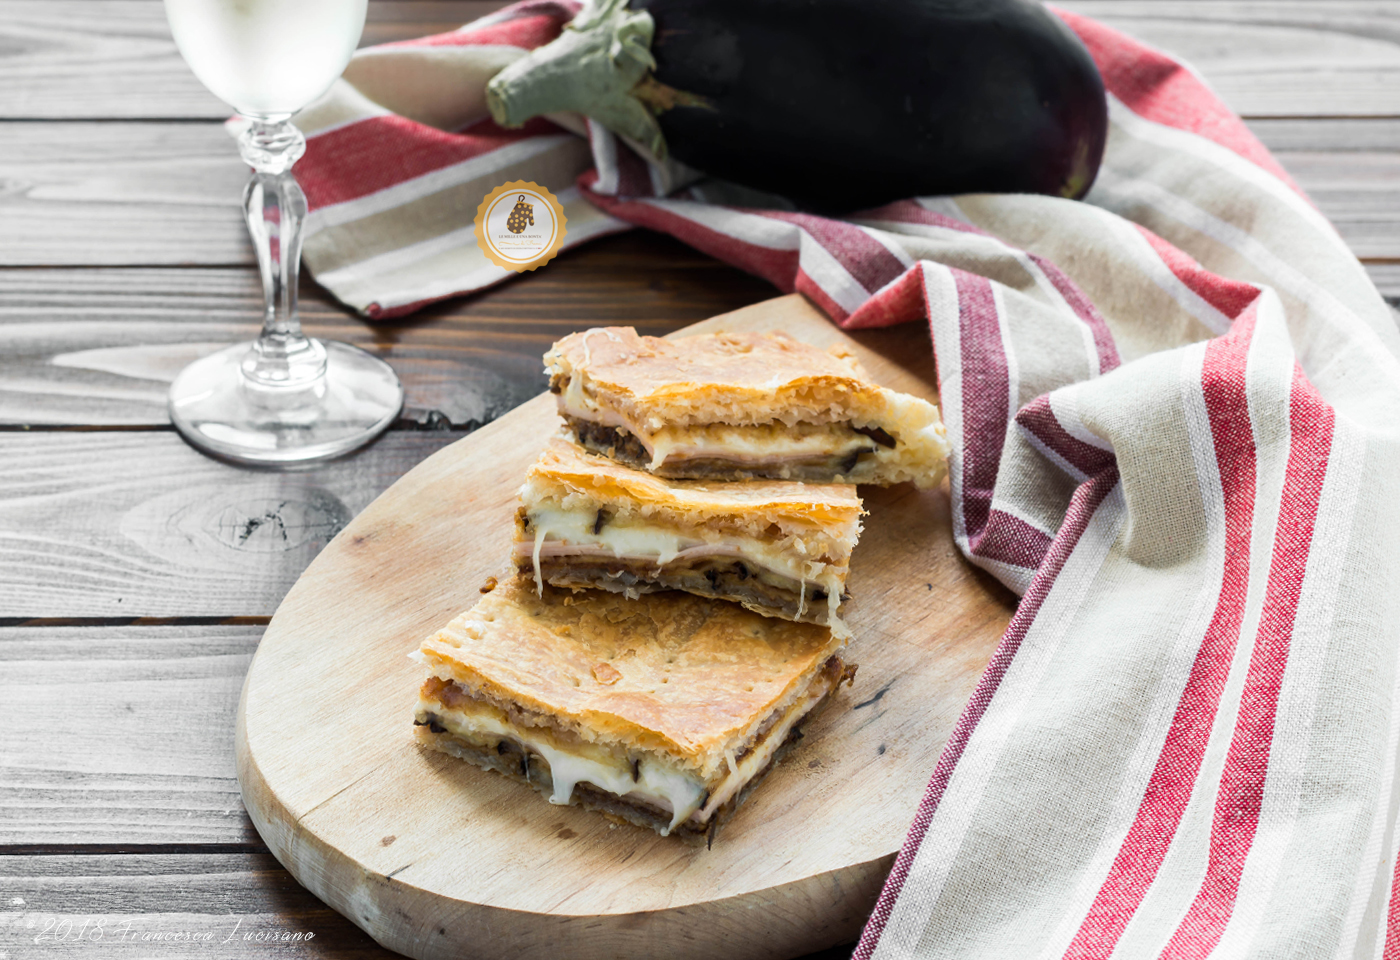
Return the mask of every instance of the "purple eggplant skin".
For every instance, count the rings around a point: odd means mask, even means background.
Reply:
[[[1107,107],[1102,79],[1084,44],[1065,24],[1034,0],[631,0],[631,9],[647,9],[655,21],[653,78],[661,84],[704,99],[704,105],[679,105],[656,114],[671,155],[710,175],[784,195],[808,209],[830,213],[850,212],[909,197],[980,192],[1033,193],[1079,198],[1088,190],[1099,168],[1107,135]]]

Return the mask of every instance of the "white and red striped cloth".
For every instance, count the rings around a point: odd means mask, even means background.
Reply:
[[[391,316],[507,277],[477,253],[471,223],[482,194],[506,179],[535,179],[559,193],[568,207],[568,244],[634,224],[650,226],[812,299],[847,329],[925,319],[931,325],[945,419],[954,448],[950,477],[957,543],[1024,599],[942,756],[856,958],[1400,958],[1396,757],[1400,741],[1400,338],[1387,308],[1344,243],[1241,122],[1184,66],[1086,18],[1060,13],[1093,52],[1110,92],[1111,133],[1104,165],[1085,203],[1029,195],[910,199],[840,221],[733,201],[734,189],[649,166],[610,135],[565,117],[503,132],[485,118],[481,85],[501,64],[553,36],[577,8],[560,0],[531,0],[449,34],[362,52],[331,96],[304,117],[311,143],[298,171],[312,203],[306,260],[324,286],[373,317]]]

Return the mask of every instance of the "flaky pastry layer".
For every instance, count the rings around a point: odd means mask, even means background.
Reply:
[[[635,600],[602,591],[571,592],[545,587],[540,597],[533,582],[516,576],[492,590],[478,604],[422,643],[419,652],[432,675],[455,682],[474,698],[543,718],[561,733],[602,748],[652,752],[707,782],[754,737],[766,718],[801,698],[842,642],[829,628],[762,616],[734,604],[674,592],[646,594]]]
[[[694,771],[678,767],[665,755],[584,742],[524,711],[503,708],[471,696],[458,683],[431,676],[424,684],[414,718],[420,743],[529,784],[556,804],[577,804],[666,834],[713,837],[713,828],[730,814],[779,757],[785,745],[802,736],[799,728],[855,670],[833,655],[797,699],[769,713],[749,743],[706,781]]]
[[[671,340],[639,336],[632,327],[591,329],[559,340],[544,358],[562,416],[584,446],[664,476],[724,480],[760,477],[885,484],[910,480],[925,488],[937,485],[946,471],[947,441],[937,408],[929,402],[874,385],[851,353],[837,347],[827,352],[778,333],[722,333]]]

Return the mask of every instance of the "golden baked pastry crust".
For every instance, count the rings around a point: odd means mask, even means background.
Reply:
[[[825,627],[760,616],[734,604],[677,593],[647,594],[635,600],[597,590],[577,593],[546,588],[541,598],[530,581],[516,577],[504,583],[421,645],[421,652],[432,674],[455,680],[469,692],[516,704],[551,717],[558,725],[587,740],[663,752],[708,778],[725,762],[725,753],[750,740],[765,719],[805,690],[841,644]]]
[[[634,503],[672,509],[700,519],[711,516],[735,517],[765,526],[772,521],[791,523],[806,527],[856,523],[863,512],[861,500],[852,484],[809,484],[778,480],[759,480],[732,482],[696,481],[670,481],[589,453],[565,437],[553,437],[527,475],[527,480],[538,480],[560,487],[560,493],[580,493],[601,503]]]
[[[871,382],[855,357],[839,347],[828,352],[781,333],[729,332],[671,340],[640,335],[631,327],[592,328],[563,338],[544,357],[549,372],[585,371],[592,396],[616,408],[653,411],[668,423],[763,423],[774,419],[795,423],[799,409],[817,413],[829,407],[877,402],[882,389]]]
[[[594,328],[563,338],[543,357],[562,415],[581,444],[662,476],[729,481],[766,477],[823,482],[888,484],[910,481],[923,488],[935,487],[945,474],[949,447],[937,407],[923,399],[884,388],[870,381],[853,355],[838,346],[826,351],[779,333],[732,332],[700,335],[673,340],[641,336],[631,327]],[[811,431],[814,426],[828,431],[820,437],[791,431]]]

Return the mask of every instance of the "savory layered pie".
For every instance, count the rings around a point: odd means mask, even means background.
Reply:
[[[530,785],[555,804],[577,804],[666,834],[709,838],[788,745],[800,737],[800,725],[855,671],[838,655],[842,643],[823,627],[757,615],[737,605],[677,592],[651,593],[634,600],[608,592],[538,591],[527,578],[514,578],[490,591],[478,604],[422,643],[418,656],[429,669],[416,710],[416,734],[422,744]]]
[[[825,351],[778,333],[721,333],[670,340],[641,336],[631,327],[608,327],[573,334],[557,342],[544,358],[561,414],[581,445],[625,464],[668,478],[727,480],[767,478],[817,482],[891,484],[910,480],[924,489],[936,485],[946,472],[947,441],[937,407],[922,399],[892,391],[871,382],[853,355],[841,348]]]
[[[522,575],[532,578],[537,587],[599,588],[634,598],[648,591],[676,589],[699,595],[731,600],[764,615],[828,625],[842,638],[848,633],[838,614],[845,590],[851,552],[860,533],[862,508],[854,487],[846,484],[805,484],[786,481],[707,482],[666,480],[588,453],[566,438],[554,438],[530,470],[520,496],[514,547],[515,564]]]

